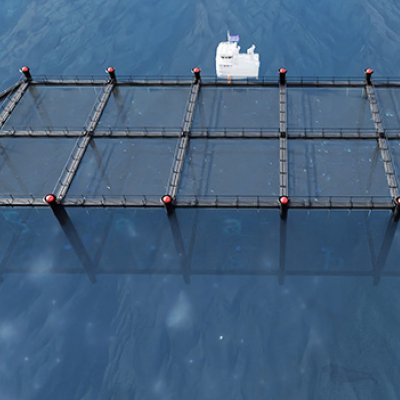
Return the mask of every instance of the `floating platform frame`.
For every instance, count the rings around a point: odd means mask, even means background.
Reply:
[[[0,137],[61,138],[75,138],[76,142],[62,173],[54,189],[57,205],[85,207],[163,207],[162,196],[171,195],[174,207],[282,208],[280,197],[287,196],[286,208],[368,209],[398,209],[399,203],[398,179],[395,172],[390,141],[400,139],[400,129],[385,130],[376,91],[400,89],[400,80],[380,79],[372,81],[372,70],[365,70],[363,78],[339,79],[300,78],[292,79],[287,78],[285,69],[280,69],[278,78],[242,81],[225,81],[200,76],[200,72],[195,73],[193,79],[173,77],[153,79],[146,77],[117,77],[114,70],[106,79],[95,77],[63,77],[31,76],[30,71],[22,70],[25,78],[0,94],[0,99],[3,103],[0,119]],[[192,139],[275,139],[279,141],[279,196],[250,195],[179,195],[179,186],[189,144]],[[177,145],[165,193],[160,192],[158,196],[144,194],[132,196],[122,193],[117,196],[91,196],[84,193],[79,196],[68,195],[68,191],[92,138],[176,138]],[[369,196],[364,194],[345,196],[300,196],[291,194],[288,147],[292,139],[298,141],[303,139],[312,140],[375,140],[383,165],[390,196]],[[188,96],[181,126],[176,128],[166,127],[155,129],[148,127],[141,129],[120,127],[104,129],[99,122],[114,90],[126,87],[187,88]],[[278,119],[275,127],[250,128],[202,127],[192,127],[200,92],[203,88],[216,90],[250,88],[264,89],[273,88],[278,91]],[[24,128],[20,129],[7,124],[27,92],[33,87],[77,87],[96,88],[100,93],[83,129]],[[363,91],[368,102],[373,125],[369,127],[345,128],[291,128],[288,124],[290,109],[288,102],[288,92],[293,89],[298,91],[310,89],[338,89],[349,90],[358,88]],[[0,195],[0,206],[46,206],[42,196],[10,194]]]

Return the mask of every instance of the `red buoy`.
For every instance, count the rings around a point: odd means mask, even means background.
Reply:
[[[365,74],[365,78],[368,85],[371,85],[371,79],[372,75],[374,72],[375,71],[371,68],[367,68],[364,70]]]
[[[287,69],[282,67],[282,68],[279,69],[279,83],[282,84],[282,85],[286,83],[286,77]]]
[[[52,205],[54,205],[55,204],[57,199],[55,195],[53,194],[47,194],[44,198],[44,200],[47,204]]]
[[[115,81],[116,79],[116,75],[115,71],[116,71],[114,67],[111,66],[107,68],[106,71],[109,74],[110,78],[111,81]]]
[[[194,75],[195,79],[195,83],[199,82],[201,79],[200,72],[201,74],[201,69],[198,67],[196,67],[192,69],[192,71]]]
[[[286,219],[288,211],[289,198],[285,195],[283,195],[279,197],[280,213],[281,220],[282,219]]]
[[[24,75],[27,80],[31,80],[32,78],[29,67],[25,66],[23,66],[20,70],[20,72],[24,74]]]
[[[174,200],[172,196],[168,194],[163,196],[162,195],[161,200],[162,204],[164,205],[168,215],[172,214],[172,213],[174,209]]]
[[[165,205],[170,204],[171,204],[173,200],[171,196],[169,195],[165,195],[162,197],[162,201]]]
[[[283,205],[288,205],[289,201],[289,198],[286,196],[281,196],[279,199],[280,204]]]

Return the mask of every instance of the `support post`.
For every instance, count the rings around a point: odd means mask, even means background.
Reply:
[[[96,283],[95,268],[93,262],[92,262],[86,249],[82,242],[78,233],[76,229],[68,215],[63,205],[59,203],[57,197],[53,194],[48,194],[43,198],[44,202],[50,206],[64,233],[70,243],[81,263],[91,283]]]
[[[287,215],[287,210],[289,201],[288,194],[288,154],[287,131],[287,94],[286,75],[287,71],[284,67],[279,70],[279,96],[280,134],[280,147],[279,151],[280,167],[280,196],[279,201],[281,218],[285,219]]]
[[[0,129],[1,129],[12,112],[26,91],[29,86],[30,81],[28,80],[24,80],[26,81],[21,81],[17,89],[0,115]]]
[[[27,81],[31,81],[32,79],[31,73],[30,72],[30,68],[26,66],[23,66],[20,70],[20,71],[24,76],[26,80]]]
[[[279,201],[280,213],[281,219],[286,219],[287,217],[289,202],[289,198],[286,196],[280,196]]]
[[[366,83],[368,85],[372,85],[372,76],[373,72],[374,72],[372,68],[366,68],[364,71]]]
[[[393,201],[394,205],[393,214],[393,218],[395,222],[398,222],[400,218],[400,197],[396,197]]]
[[[380,249],[378,254],[376,260],[373,260],[374,270],[373,279],[374,285],[378,285],[380,281],[383,271],[387,261],[388,256],[392,246],[398,224],[392,219],[388,221],[388,225],[386,229]]]
[[[284,282],[284,281],[286,270],[286,255],[287,231],[287,222],[285,219],[281,219],[280,222],[280,235],[279,240],[280,238],[279,249],[279,266],[278,281],[281,286]]]
[[[116,71],[114,67],[111,66],[107,68],[106,72],[109,74],[110,80],[109,82],[111,82],[115,83],[116,81]]]
[[[186,251],[182,234],[176,213],[174,213],[169,216],[169,225],[171,230],[171,234],[173,239],[175,248],[179,259],[183,279],[186,284],[190,284],[191,280],[190,261]]]
[[[194,75],[194,82],[196,83],[200,82],[201,78],[201,69],[198,67],[196,67],[192,69],[192,71]]]
[[[168,194],[161,197],[161,202],[164,206],[166,210],[168,215],[170,215],[173,213],[174,209],[174,198],[170,195]]]
[[[279,71],[279,81],[280,85],[285,85],[286,83],[286,79],[287,69],[285,68],[280,68]]]

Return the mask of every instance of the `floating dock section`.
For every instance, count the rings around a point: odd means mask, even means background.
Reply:
[[[33,271],[28,253],[51,252],[46,269],[57,272],[86,272],[92,282],[98,273],[181,273],[188,282],[192,273],[254,273],[278,275],[280,280],[286,275],[369,275],[377,282],[383,275],[398,276],[400,269],[383,267],[396,259],[398,251],[393,250],[400,211],[399,183],[400,155],[400,81],[395,79],[372,79],[373,70],[367,68],[358,78],[344,79],[290,78],[285,67],[278,70],[276,77],[256,80],[232,81],[203,77],[199,68],[194,68],[190,78],[158,78],[118,76],[114,67],[108,68],[104,77],[56,77],[36,76],[26,67],[22,67],[22,80],[1,93],[0,134],[0,224],[4,238],[1,243],[3,272]],[[344,243],[337,237],[338,231],[357,239],[353,252],[340,256]],[[293,250],[309,260],[310,270],[289,267],[297,262]],[[369,254],[362,269],[356,265]],[[33,243],[30,251],[21,241]],[[336,233],[328,232],[334,225]]]

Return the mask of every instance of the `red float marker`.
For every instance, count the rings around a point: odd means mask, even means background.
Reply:
[[[370,85],[372,83],[371,80],[372,75],[374,72],[375,71],[371,68],[367,68],[364,70],[365,74],[365,78],[368,85]]]
[[[109,75],[111,80],[114,81],[116,80],[116,75],[115,71],[116,71],[114,67],[111,66],[107,68],[106,71]]]
[[[161,203],[163,203],[167,212],[167,214],[171,214],[174,210],[174,200],[172,196],[168,194],[167,194],[161,197]]]
[[[280,204],[283,205],[288,205],[289,201],[289,198],[286,196],[281,196],[279,199]]]
[[[27,80],[31,80],[32,78],[29,67],[25,66],[23,66],[20,70],[20,72],[24,74],[24,75]]]
[[[201,69],[198,67],[196,67],[192,69],[192,71],[194,75],[195,79],[195,83],[199,82],[201,79],[200,72],[201,74]]]
[[[56,204],[57,199],[55,195],[53,194],[48,194],[43,198],[44,202],[50,205],[52,205]]]
[[[171,196],[169,195],[165,195],[162,197],[162,201],[164,204],[168,204],[172,203],[173,200]]]
[[[288,196],[287,196],[284,195],[279,197],[280,211],[280,215],[282,219],[286,219],[287,215],[289,200]]]

